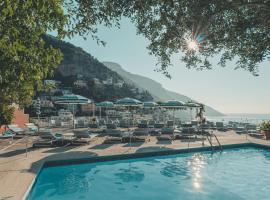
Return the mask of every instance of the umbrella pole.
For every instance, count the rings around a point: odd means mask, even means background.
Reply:
[[[192,122],[192,108],[190,108],[190,118]]]
[[[100,121],[101,119],[101,113],[102,111],[100,106],[100,108]]]
[[[92,109],[93,107],[93,114],[92,112],[93,115],[93,119],[95,116],[95,107],[93,105]]]
[[[129,144],[131,150],[131,130],[129,128],[129,140],[130,138]],[[131,110],[128,106],[128,109],[131,114],[131,118],[133,118],[131,111]],[[130,125],[132,124],[130,123],[129,123]],[[129,119],[129,121],[130,121],[130,120]]]
[[[173,129],[175,126],[175,109],[173,109]]]
[[[108,125],[108,118],[107,111],[107,107],[105,107],[105,112],[106,118],[106,122]]]
[[[73,106],[73,129],[75,129],[75,112],[74,103]]]

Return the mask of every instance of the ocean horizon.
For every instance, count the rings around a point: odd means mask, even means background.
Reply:
[[[214,122],[221,121],[222,121],[226,123],[230,122],[228,121],[240,122],[244,122],[256,124],[260,124],[262,121],[266,120],[270,120],[270,114],[265,114],[247,113],[229,113],[222,116],[212,117],[208,117],[206,118],[210,121],[216,121]]]

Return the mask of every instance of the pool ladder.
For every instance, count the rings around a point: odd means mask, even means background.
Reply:
[[[211,145],[212,151],[216,150],[215,149],[212,142],[212,138],[213,136],[216,140],[218,144],[219,148],[220,151],[224,150],[222,148],[222,146],[216,135],[213,133],[209,133],[205,135],[207,136],[206,137],[210,145]]]

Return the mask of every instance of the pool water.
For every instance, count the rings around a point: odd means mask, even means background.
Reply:
[[[44,168],[39,175],[36,183],[29,196],[28,200],[74,200],[78,199],[101,200],[187,200],[195,199],[198,200],[241,200],[246,199],[253,200],[270,200],[270,151],[252,148],[242,148],[237,149],[225,150],[221,153],[217,152],[213,154],[211,152],[193,153],[125,160],[86,164],[61,166]]]

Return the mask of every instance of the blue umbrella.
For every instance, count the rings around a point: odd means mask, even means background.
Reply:
[[[116,103],[118,105],[126,107],[138,106],[142,105],[142,102],[136,99],[132,98],[130,98],[126,97],[126,98],[119,99]]]
[[[85,104],[93,102],[89,99],[80,95],[70,94],[69,95],[65,95],[60,97],[56,99],[55,103],[58,104],[74,105],[81,104]]]
[[[184,102],[176,100],[168,100],[168,101],[161,103],[161,104],[160,106],[167,109],[186,109],[186,106]]]
[[[157,105],[157,103],[153,102],[144,102],[143,105],[144,108],[155,108]]]
[[[56,99],[54,103],[56,104],[67,105],[73,105],[73,127],[75,130],[75,114],[74,105],[81,105],[91,103],[93,102],[89,99],[80,95],[70,94],[68,95],[64,95]]]
[[[107,101],[102,101],[104,102],[97,103],[96,106],[100,108],[100,119],[101,117],[101,109],[103,108],[107,109],[108,108],[112,108],[114,106],[113,102]],[[107,114],[106,117],[107,119]],[[107,120],[108,122],[108,119]]]
[[[104,102],[96,103],[97,108],[98,107],[104,107],[108,108],[109,107],[113,107],[114,106],[113,102],[107,101],[102,101]]]
[[[173,110],[173,123],[175,123],[175,110],[185,110],[186,108],[185,103],[181,101],[175,100],[169,100],[167,101],[162,103],[161,102],[160,107],[170,110]]]
[[[195,108],[197,110],[203,106],[202,104],[191,101],[189,101],[186,103],[186,107],[190,109],[190,115],[192,121],[192,109]]]

